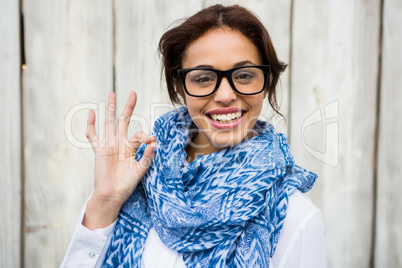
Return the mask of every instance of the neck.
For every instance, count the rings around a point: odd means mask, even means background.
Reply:
[[[186,148],[186,152],[187,156],[186,159],[188,163],[190,163],[199,155],[206,155],[211,153],[220,151],[228,147],[223,146],[221,147],[214,145],[208,137],[202,133],[198,133],[195,137],[191,138],[191,140],[188,144]],[[250,131],[248,135],[244,137],[243,141],[248,139],[258,134],[254,131]]]
[[[225,147],[219,147],[213,146],[213,145],[210,140],[201,133],[202,134],[198,134],[193,138],[191,138],[191,140],[188,144],[186,148],[187,157],[186,158],[187,162],[191,162],[199,155],[205,155],[225,149]]]

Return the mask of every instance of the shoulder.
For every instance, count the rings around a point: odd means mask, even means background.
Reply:
[[[310,221],[315,218],[321,218],[321,212],[319,208],[304,194],[297,190],[289,197],[289,201],[287,211],[287,215],[284,223],[283,230],[291,230],[303,228]]]
[[[297,190],[289,198],[287,213],[282,230],[281,231],[275,253],[272,259],[275,268],[280,267],[294,267],[288,262],[297,263],[298,267],[326,267],[325,242],[325,238],[324,234],[325,230],[325,226],[322,218],[320,209],[306,196]],[[315,259],[309,257],[310,253],[316,256]],[[307,266],[301,265],[301,264],[306,262]]]

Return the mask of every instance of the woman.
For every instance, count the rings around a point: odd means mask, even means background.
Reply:
[[[95,151],[95,185],[93,193],[83,211],[62,266],[75,267],[82,265],[103,267],[325,267],[324,229],[319,210],[301,193],[310,190],[317,176],[295,165],[284,136],[275,132],[270,124],[258,121],[264,99],[277,111],[275,88],[280,75],[286,66],[278,60],[268,33],[259,20],[250,12],[242,7],[216,5],[202,10],[163,35],[159,44],[169,94],[173,103],[184,101],[185,106],[164,115],[156,121],[152,137],[140,131],[127,141],[127,127],[136,102],[136,95],[132,91],[114,132],[115,95],[110,92],[105,126],[105,141],[100,141],[95,132],[95,111],[89,111],[87,136]]]

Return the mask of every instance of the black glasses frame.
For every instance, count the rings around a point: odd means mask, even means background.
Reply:
[[[226,70],[220,70],[207,67],[199,67],[193,68],[179,69],[178,72],[181,78],[184,89],[187,94],[194,97],[204,97],[209,96],[216,92],[219,87],[223,77],[227,78],[233,90],[238,93],[244,95],[253,95],[261,93],[265,89],[267,80],[267,76],[271,69],[270,65],[247,65],[245,66],[241,66]],[[262,88],[260,91],[253,93],[243,93],[237,90],[232,80],[232,73],[238,69],[247,68],[251,68],[249,67],[257,68],[262,70],[264,74],[264,83]],[[206,70],[215,72],[217,75],[217,80],[216,85],[214,89],[211,93],[203,95],[195,95],[188,92],[186,85],[185,80],[187,73],[194,70]]]

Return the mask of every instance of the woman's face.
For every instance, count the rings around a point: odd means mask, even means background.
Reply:
[[[255,95],[243,95],[238,93],[233,90],[226,77],[223,77],[219,87],[212,95],[205,97],[195,97],[185,94],[185,100],[189,113],[199,130],[198,134],[191,145],[197,152],[209,153],[220,150],[239,143],[246,138],[252,137],[253,133],[252,129],[256,122],[261,111],[265,95],[265,91]],[[262,65],[262,60],[259,51],[255,45],[246,37],[238,31],[227,28],[222,28],[209,31],[201,37],[190,44],[186,51],[182,64],[182,68],[209,67],[220,70],[227,70],[238,66],[251,65]]]

